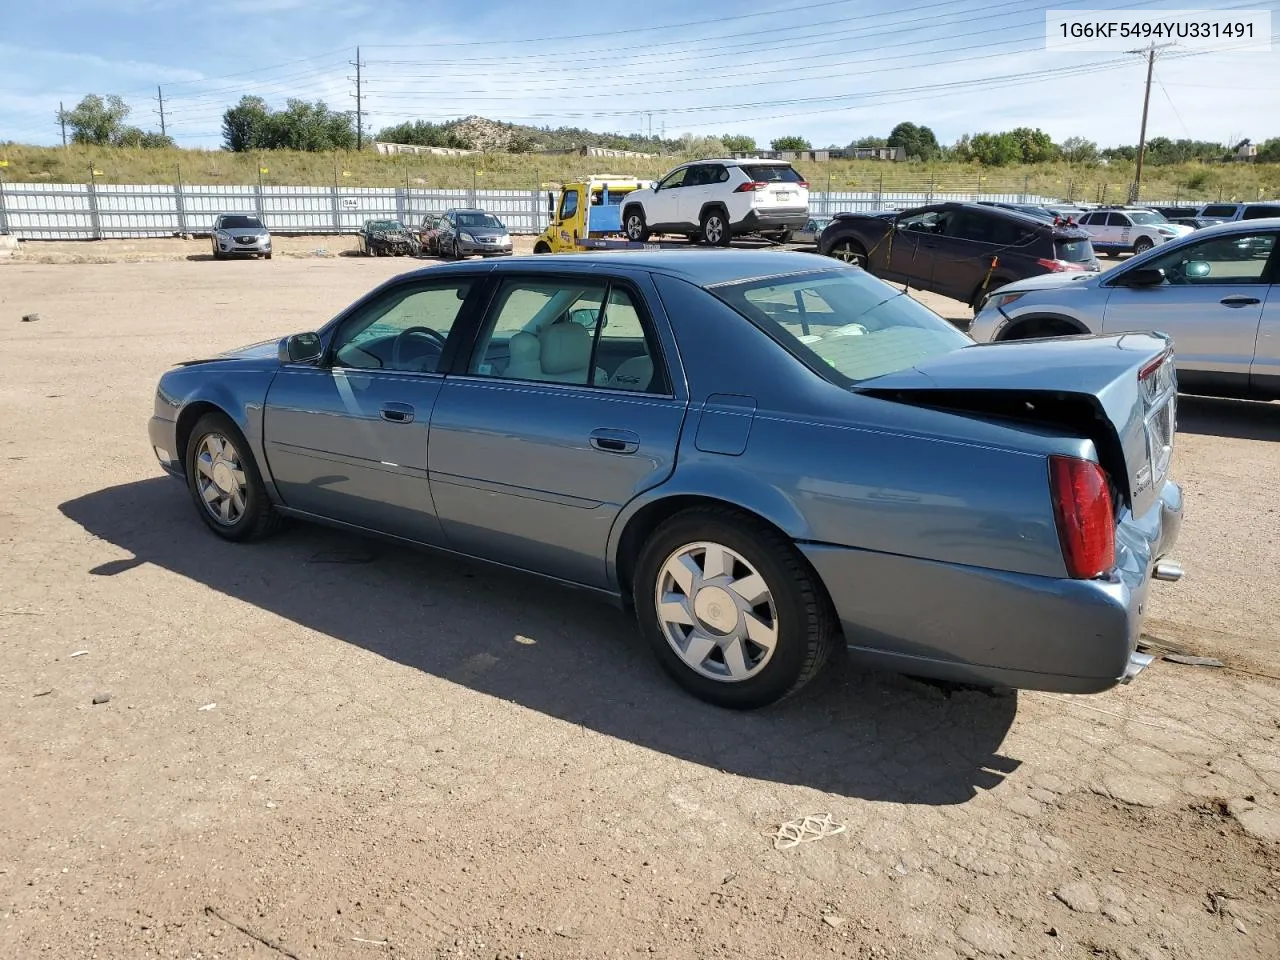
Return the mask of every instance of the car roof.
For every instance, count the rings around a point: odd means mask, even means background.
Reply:
[[[764,158],[747,157],[743,158],[708,158],[689,161],[679,166],[718,163],[728,165],[736,165],[747,163],[754,165],[774,165],[785,166],[790,165],[790,161],[773,158]]]
[[[1215,223],[1210,226],[1201,228],[1188,235],[1198,238],[1217,235],[1256,231],[1260,228],[1265,229],[1280,229],[1280,216],[1273,217]]]
[[[490,263],[469,261],[422,268],[411,273],[416,278],[440,277],[442,273],[460,270],[467,273],[539,272],[554,273],[567,270],[577,273],[624,271],[647,271],[684,279],[702,288],[737,281],[833,270],[850,269],[841,261],[811,253],[778,250],[712,249],[697,247],[686,250],[591,251],[573,254],[516,256]]]

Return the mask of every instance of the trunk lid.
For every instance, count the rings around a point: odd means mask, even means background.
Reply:
[[[1140,333],[1021,341],[970,346],[927,360],[913,368],[862,382],[855,390],[884,398],[957,412],[1067,429],[1092,440],[1115,489],[1117,504],[1127,504],[1135,515],[1142,515],[1155,503],[1169,471],[1176,424],[1176,380],[1171,339],[1157,333]]]

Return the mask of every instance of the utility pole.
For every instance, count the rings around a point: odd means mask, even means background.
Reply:
[[[362,63],[360,55],[360,48],[356,47],[356,60],[348,62],[356,68],[356,74],[354,78],[356,89],[354,96],[356,103],[357,137],[357,151],[362,150],[363,132],[362,120],[363,116],[362,103]]]
[[[59,105],[58,119],[61,127],[62,147],[67,148],[67,143],[65,111],[62,100]]]
[[[160,131],[162,136],[167,136],[166,124],[164,108],[164,99],[160,85],[157,85],[157,93],[158,111],[160,123]]]
[[[1152,80],[1155,55],[1157,50],[1173,46],[1172,42],[1158,45],[1154,43],[1144,50],[1132,50],[1127,52],[1135,54],[1145,53],[1147,57],[1147,71],[1138,150],[1137,148],[1135,179],[1130,198],[1130,202],[1137,202],[1140,194],[1146,139],[1146,133]]]

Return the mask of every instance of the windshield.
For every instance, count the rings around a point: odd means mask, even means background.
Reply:
[[[709,291],[770,334],[799,359],[831,381],[843,385],[907,369],[924,360],[970,345],[973,341],[935,313],[902,292],[860,270],[839,269],[794,276],[745,281],[713,287]]]
[[[1161,214],[1151,211],[1130,211],[1129,216],[1135,224],[1144,225],[1151,225],[1169,223],[1168,219]]]
[[[480,228],[503,229],[503,224],[494,216],[483,213],[460,213],[455,215],[457,226],[465,228]]]
[[[255,217],[239,215],[233,216],[226,216],[221,219],[221,229],[262,229],[263,225],[260,220]]]
[[[404,227],[396,220],[380,220],[376,221],[371,221],[368,225],[368,229],[372,230],[389,231],[395,231],[404,230]]]

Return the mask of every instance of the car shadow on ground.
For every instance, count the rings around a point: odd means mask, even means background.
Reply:
[[[1280,441],[1280,403],[1203,397],[1183,394],[1178,397],[1177,416],[1177,432],[1218,437],[1251,440]]]
[[[127,577],[139,564],[154,564],[322,634],[478,691],[655,751],[737,775],[873,800],[939,805],[961,803],[1001,782],[1020,762],[998,753],[1018,709],[1016,696],[944,690],[908,679],[862,671],[840,656],[803,694],[770,708],[742,714],[711,707],[685,694],[661,671],[630,618],[604,601],[515,573],[312,525],[292,524],[278,536],[254,545],[227,544],[202,527],[184,487],[166,477],[106,488],[60,505],[61,512],[85,530],[133,555],[89,570],[94,575]]]

